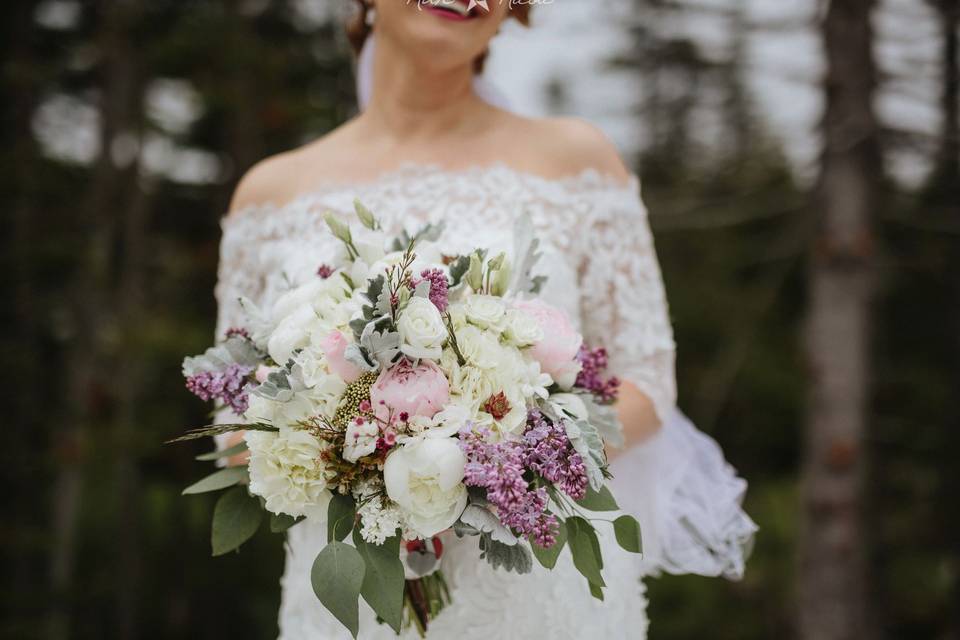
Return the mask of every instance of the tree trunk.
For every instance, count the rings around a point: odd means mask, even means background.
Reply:
[[[872,637],[867,607],[866,553],[864,547],[864,447],[868,418],[871,311],[875,269],[873,221],[882,184],[878,126],[872,106],[877,76],[873,57],[871,15],[875,0],[832,0],[821,26],[827,65],[825,81],[826,109],[822,124],[824,149],[817,193],[818,232],[811,260],[809,279],[810,293],[806,345],[812,376],[802,474],[802,504],[803,526],[800,543],[799,590],[799,637],[812,640],[848,640]]]

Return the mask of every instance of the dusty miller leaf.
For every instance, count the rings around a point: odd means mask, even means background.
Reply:
[[[183,375],[189,377],[204,372],[217,372],[222,371],[232,364],[250,367],[255,367],[263,362],[264,357],[250,340],[240,336],[235,336],[225,340],[217,346],[207,349],[202,355],[185,358],[182,365]]]
[[[478,505],[472,504],[467,506],[460,518],[461,522],[484,534],[489,534],[494,541],[510,546],[518,544],[518,539],[508,528],[504,526],[492,512]]]
[[[480,540],[481,558],[486,560],[495,569],[503,568],[507,571],[512,571],[522,575],[528,573],[532,570],[533,562],[532,554],[525,544],[506,545],[493,539],[491,534],[481,533]]]

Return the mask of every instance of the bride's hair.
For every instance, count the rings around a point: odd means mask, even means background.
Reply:
[[[348,22],[346,29],[347,36],[355,53],[359,54],[372,30],[372,26],[368,24],[368,15],[372,7],[367,0],[355,0],[359,8]],[[525,26],[529,26],[532,4],[521,3],[516,5],[510,5],[509,17],[513,18]],[[481,73],[488,53],[484,52],[474,60],[474,69],[475,73]]]

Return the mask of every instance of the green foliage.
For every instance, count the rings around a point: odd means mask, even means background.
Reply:
[[[237,487],[224,493],[217,502],[214,512],[211,531],[211,543],[214,556],[222,555],[238,548],[255,534],[262,520],[263,511],[258,499],[250,495],[245,487]]]
[[[189,486],[182,491],[182,495],[196,494],[220,490],[246,481],[248,478],[247,466],[234,466],[222,469],[204,478]]]
[[[353,528],[356,515],[356,504],[353,498],[350,496],[339,494],[334,494],[328,506],[327,523],[327,539],[331,541],[343,541]]]
[[[638,521],[632,516],[626,514],[615,519],[613,525],[616,539],[618,543],[623,549],[632,553],[642,553],[642,544],[640,527]]]
[[[558,519],[559,525],[555,543],[550,547],[546,548],[542,547],[531,541],[531,549],[534,556],[542,566],[548,569],[553,569],[567,541],[567,528],[565,522]]]
[[[606,586],[601,574],[603,563],[598,540],[593,526],[586,520],[578,516],[572,516],[565,521],[568,539],[568,544],[575,566],[591,585],[598,587]]]
[[[400,533],[389,538],[381,545],[367,543],[360,534],[359,529],[355,528],[353,532],[354,545],[364,560],[365,571],[361,588],[361,595],[379,617],[398,633],[401,629],[405,582],[403,565],[399,558]]]
[[[479,539],[480,557],[488,562],[495,569],[502,568],[506,571],[521,574],[529,573],[532,569],[532,555],[530,550],[524,543],[506,544],[494,539],[491,533],[479,533]]]
[[[583,498],[577,502],[578,505],[588,510],[597,512],[612,511],[619,509],[617,503],[608,486],[604,485],[598,491],[588,486],[585,494]]]
[[[357,549],[343,542],[333,540],[317,556],[311,569],[311,582],[315,593],[321,602],[352,634],[355,639],[359,631],[358,604],[365,573],[365,564],[363,558]]]

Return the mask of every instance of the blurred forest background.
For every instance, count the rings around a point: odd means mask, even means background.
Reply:
[[[753,23],[740,1],[624,0],[636,20],[622,25],[628,45],[605,61],[645,88],[632,117],[645,133],[632,159],[641,177],[668,288],[679,348],[680,405],[724,450],[750,484],[746,508],[762,527],[744,581],[667,576],[650,582],[652,639],[960,638],[960,511],[955,507],[960,490],[960,229],[959,1],[912,0],[935,27],[916,34],[931,41],[934,58],[885,69],[877,62],[876,14],[887,1],[823,0],[803,23]],[[180,497],[180,490],[206,471],[192,458],[210,445],[168,447],[161,442],[205,420],[205,407],[182,389],[180,359],[209,345],[213,328],[219,221],[241,172],[259,159],[323,134],[354,113],[352,62],[332,0],[8,0],[0,4],[0,211],[2,215],[2,361],[6,441],[1,456],[7,499],[0,530],[3,568],[0,637],[23,639],[275,638],[282,554],[281,539],[264,531],[237,556],[209,558],[210,497]],[[744,79],[744,37],[762,28],[776,35],[804,29],[824,60],[822,72],[800,80],[821,96],[823,117],[806,135],[820,151],[813,167],[796,167]],[[893,90],[931,114],[932,132],[877,114],[877,92]],[[727,46],[719,56],[669,26],[707,13],[725,25]],[[921,170],[906,180],[892,168],[905,153]],[[694,115],[706,109],[714,117],[708,143]],[[556,111],[564,111],[562,78],[548,88]],[[915,88],[922,82],[935,86],[934,98]]]

